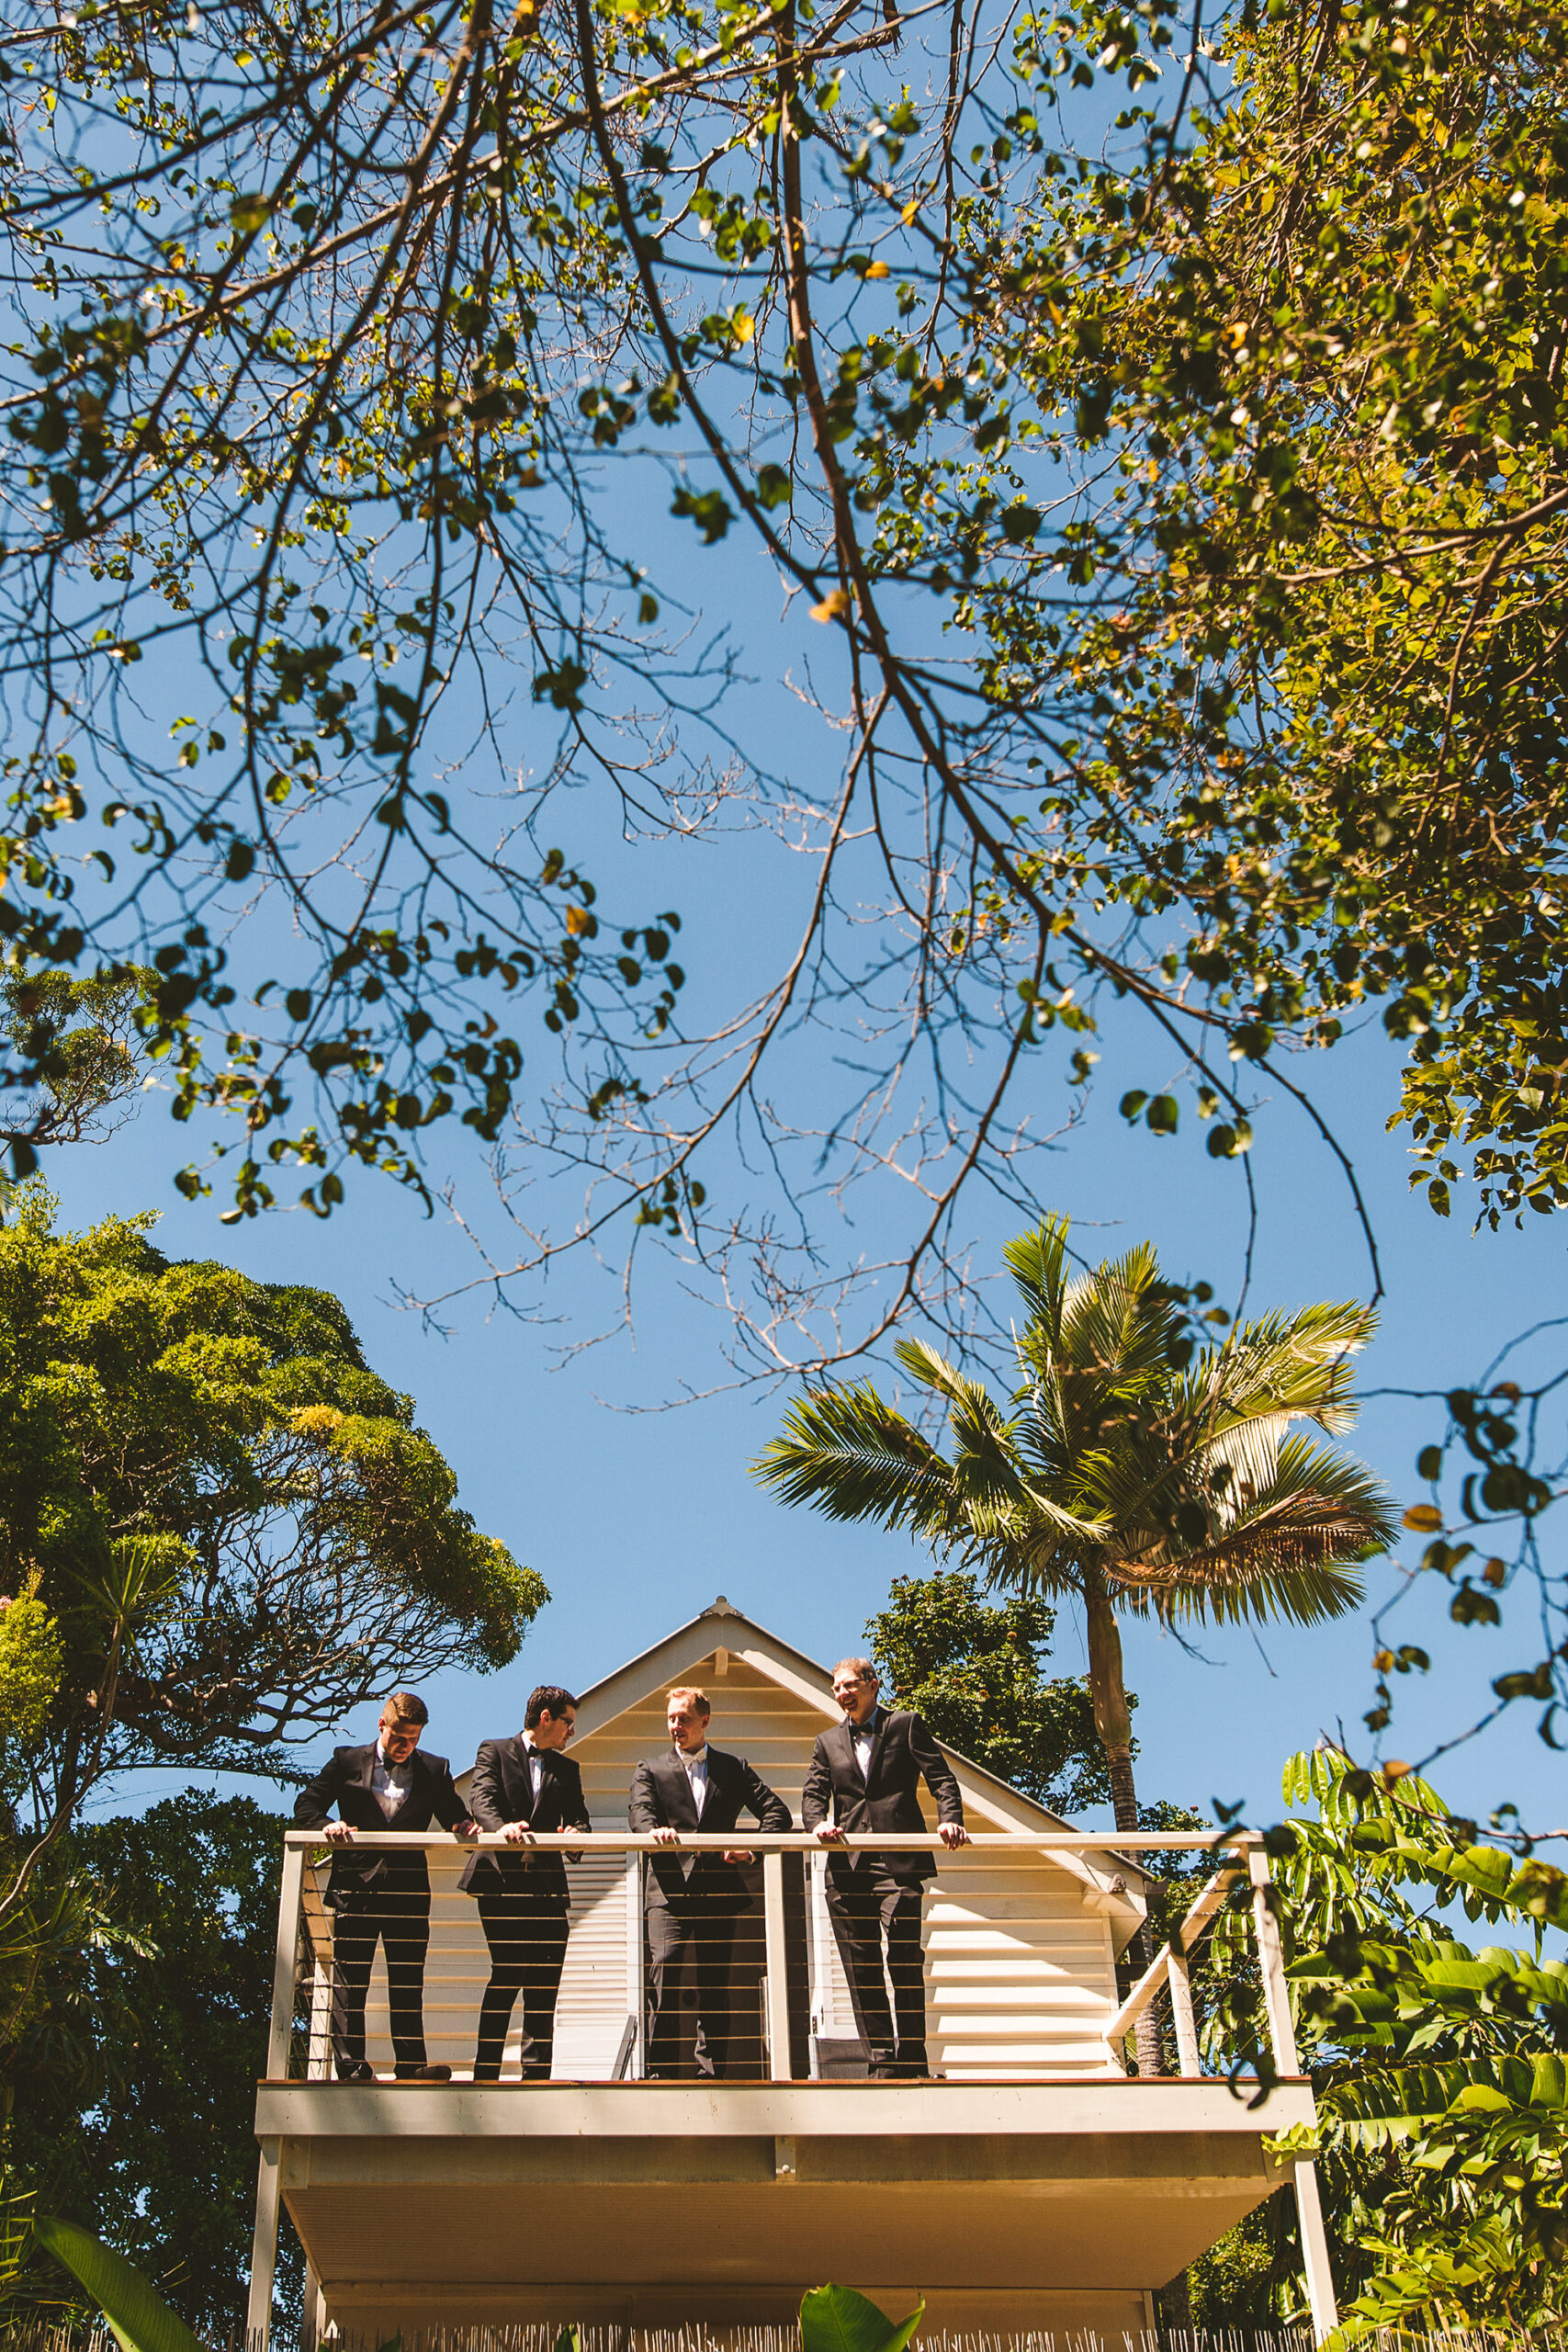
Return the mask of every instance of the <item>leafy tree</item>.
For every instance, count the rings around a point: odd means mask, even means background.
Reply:
[[[1247,1152],[1255,1077],[1286,1035],[1329,1042],[1371,1003],[1411,1046],[1404,1094],[1437,1207],[1469,1155],[1489,1214],[1557,1200],[1561,704],[1562,12],[1506,0],[1360,0],[1328,16],[1293,0],[1180,25],[1173,3],[980,17],[950,43],[859,4],[750,17],[685,0],[493,17],[481,6],[148,9],[131,32],[98,0],[4,44],[14,104],[0,174],[11,265],[0,644],[14,729],[0,922],[19,970],[155,971],[142,1023],[182,1119],[236,1116],[235,1209],[261,1209],[294,1169],[322,1214],[361,1168],[422,1186],[432,1128],[464,1122],[520,1183],[570,1168],[593,1192],[582,1230],[537,1232],[479,1279],[518,1278],[620,1218],[683,1255],[741,1317],[744,1369],[845,1353],[910,1308],[972,1324],[956,1211],[971,1178],[1028,1187],[1031,1162],[1003,1109],[1018,1084],[1089,1082],[1100,999],[1140,1004],[1169,1065],[1124,1094],[1130,1118],[1168,1135],[1189,1077],[1219,1160]],[[646,841],[722,826],[733,795],[821,855],[796,939],[755,995],[690,1023],[674,916],[642,869],[602,897],[581,844],[627,816]],[[816,792],[777,778],[777,744],[725,707],[742,649],[686,629],[700,572],[655,577],[641,520],[658,484],[702,546],[750,543],[845,658],[817,666],[845,761]],[[884,1271],[834,1258],[808,1203],[824,1148],[835,1173],[919,1204],[889,1250],[898,1278],[853,1329],[848,1302]],[[942,658],[909,585],[981,640],[983,662]],[[517,818],[498,838],[474,786],[488,752]],[[778,1042],[803,1018],[818,1034],[801,1097]],[[763,1137],[754,1185],[729,1145]]]
[[[1010,1594],[997,1605],[982,1599],[976,1575],[962,1569],[939,1569],[927,1577],[895,1577],[887,1608],[868,1621],[865,1634],[894,1703],[917,1710],[940,1739],[1054,1811],[1067,1815],[1109,1801],[1109,1785],[1086,1682],[1079,1678],[1047,1678],[1045,1668],[1055,1634],[1055,1611],[1034,1593]]]
[[[1568,2143],[1568,1967],[1542,1954],[1543,1931],[1568,1924],[1568,1876],[1476,1837],[1418,1776],[1401,1770],[1374,1774],[1325,1748],[1290,1759],[1283,1779],[1287,1803],[1313,1805],[1314,1818],[1287,1820],[1268,1833],[1299,2045],[1315,2083],[1325,2191],[1337,2220],[1334,2250],[1351,2332],[1477,2324],[1554,2324],[1562,2322]],[[1281,2315],[1296,2261],[1285,2200],[1275,2200],[1200,2265],[1194,2283],[1197,2315],[1216,2324]],[[1211,2052],[1225,2064],[1265,2046],[1257,1982],[1233,1967],[1230,2002],[1210,2017]],[[1241,1888],[1216,1928],[1213,1955],[1223,1973],[1247,1947],[1248,1894]],[[1529,1945],[1468,1945],[1454,1935],[1458,1911],[1470,1920],[1526,1936]]]
[[[26,974],[14,969],[0,975],[0,1030],[16,1058],[16,1068],[0,1075],[0,1101],[6,1087],[34,1080],[37,1091],[17,1111],[14,1126],[4,1137],[29,1168],[39,1147],[101,1138],[123,1122],[139,1088],[138,1013],[145,1010],[151,976],[133,974],[82,978],[45,968]]]
[[[60,1863],[85,1875],[121,1928],[118,1943],[86,1942],[47,1972],[32,2015],[9,2059],[17,2091],[7,2156],[31,2187],[37,2210],[87,2224],[151,2271],[173,2304],[208,2341],[220,2341],[238,2323],[248,2265],[254,2182],[254,2098],[270,2018],[277,1872],[285,1818],[264,1812],[249,1798],[217,1798],[191,1790],[135,1817],[76,1826]],[[279,2304],[299,2299],[301,2266],[297,2244],[287,2231],[280,2245]]]
[[[151,1219],[110,1220],[79,1236],[53,1231],[49,1200],[33,1186],[0,1233],[0,1569],[13,1594],[0,1634],[0,1674],[28,1684],[34,1727],[9,1721],[0,1737],[0,1790],[28,1826],[6,1900],[19,1900],[30,1860],[64,1828],[88,1790],[109,1774],[150,1761],[290,1775],[290,1751],[389,1683],[420,1679],[455,1656],[481,1669],[507,1664],[545,1596],[544,1585],[457,1507],[455,1476],[400,1396],[368,1368],[340,1302],[322,1291],[256,1283],[220,1264],[167,1261],[147,1238]]]
[[[1006,1250],[1024,1318],[1015,1340],[1018,1385],[1007,1411],[922,1340],[899,1343],[899,1363],[944,1407],[955,1448],[949,1459],[870,1385],[807,1391],[753,1469],[789,1504],[809,1502],[835,1519],[878,1521],[982,1569],[992,1585],[1076,1600],[1084,1611],[1091,1700],[1119,1829],[1139,1826],[1118,1617],[1128,1612],[1174,1621],[1285,1618],[1308,1624],[1351,1610],[1362,1596],[1355,1564],[1391,1538],[1390,1498],[1359,1463],[1287,1430],[1300,1418],[1336,1431],[1354,1418],[1348,1362],[1374,1329],[1372,1311],[1347,1304],[1262,1317],[1195,1353],[1181,1309],[1148,1244],[1069,1281],[1066,1218],[1055,1218]]]

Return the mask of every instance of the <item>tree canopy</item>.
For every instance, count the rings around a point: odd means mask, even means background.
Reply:
[[[1047,1675],[1057,1614],[1037,1593],[1008,1594],[994,1602],[982,1598],[977,1576],[964,1569],[939,1568],[930,1576],[895,1577],[887,1605],[866,1623],[867,1639],[893,1703],[918,1711],[938,1738],[1055,1812],[1066,1815],[1110,1801],[1103,1753],[1097,1739],[1088,1683],[1082,1678]]]
[[[1126,997],[1153,1023],[1122,1105],[1156,1138],[1195,1106],[1218,1161],[1245,1158],[1262,1091],[1311,1102],[1310,1067],[1280,1056],[1384,1013],[1433,1207],[1470,1171],[1488,1217],[1559,1201],[1560,848],[1563,12],[1507,0],[1361,0],[1331,13],[1280,0],[1188,25],[1169,0],[1055,15],[792,4],[754,13],[696,0],[310,9],[87,4],[8,37],[0,215],[10,259],[0,633],[14,796],[0,922],[17,967],[154,971],[142,1024],[185,1120],[237,1114],[231,1214],[264,1206],[291,1168],[323,1213],[362,1164],[420,1186],[443,1121],[494,1148],[507,1196],[553,1172],[587,1187],[587,1214],[526,1220],[480,1278],[508,1280],[613,1225],[671,1247],[739,1317],[748,1371],[852,1352],[912,1306],[973,1325],[962,1199],[973,1179],[1033,1203],[1035,1148],[1093,1080],[1102,1005]],[[705,989],[688,992],[663,849],[744,823],[810,857],[794,940],[760,978],[704,904]],[[814,651],[808,702],[843,752],[808,783],[743,695],[726,561],[745,545],[784,594],[786,659]],[[891,1224],[874,1258],[824,1238],[823,1152],[840,1184],[869,1183]],[[181,1182],[215,1182],[210,1132]],[[618,831],[638,854],[596,883]],[[826,1050],[784,1050],[803,1022]]]
[[[293,1749],[388,1686],[421,1679],[454,1657],[480,1671],[507,1664],[547,1592],[457,1506],[455,1475],[400,1396],[368,1367],[341,1303],[323,1291],[255,1282],[221,1264],[167,1261],[149,1239],[150,1218],[112,1219],[81,1235],[57,1233],[35,1184],[0,1228],[0,1557],[12,1601],[0,1626],[0,1671],[29,1692],[30,1720],[8,1716],[0,1750],[0,1785],[42,1836],[61,1827],[95,1781],[137,1764],[162,1763],[291,1776]]]
[[[1336,2227],[1330,2240],[1349,2335],[1471,2324],[1560,2325],[1563,2315],[1564,2157],[1568,2132],[1568,1968],[1542,1947],[1545,1932],[1568,1924],[1568,1877],[1536,1855],[1517,1856],[1450,1812],[1429,1784],[1405,1770],[1374,1774],[1329,1747],[1287,1760],[1282,1792],[1293,1814],[1268,1832],[1297,2039],[1319,2103],[1319,2151]],[[1261,2211],[1197,2267],[1195,2302],[1201,2318],[1226,2323],[1276,2318],[1294,2300],[1288,2200]],[[1250,1895],[1238,1885],[1214,1932],[1222,1997],[1211,2007],[1204,2038],[1211,2064],[1229,2070],[1266,2046],[1259,1986],[1248,1967]],[[1511,1939],[1471,1943],[1465,1927]]]
[[[32,2006],[0,2059],[14,2094],[6,2161],[30,2186],[38,2211],[71,2215],[145,2267],[171,2303],[209,2341],[221,2340],[238,2321],[253,2223],[254,2084],[265,2060],[271,2001],[280,1841],[287,1822],[245,1797],[219,1798],[191,1791],[130,1818],[76,1825],[51,1866],[90,1884],[118,1924],[116,1939],[94,1939],[59,1955],[44,1972]],[[299,2297],[302,2264],[290,2233],[280,2246],[279,2306]]]

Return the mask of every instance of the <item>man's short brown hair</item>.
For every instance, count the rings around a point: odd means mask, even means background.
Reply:
[[[562,1686],[538,1686],[531,1693],[525,1711],[524,1726],[526,1731],[537,1729],[544,1714],[547,1713],[553,1720],[558,1720],[567,1713],[576,1713],[580,1701]]]
[[[845,1671],[852,1671],[856,1679],[862,1682],[878,1679],[874,1661],[864,1657],[850,1657],[839,1660],[832,1668],[832,1679],[835,1683]]]
[[[428,1724],[428,1711],[424,1702],[416,1694],[403,1690],[389,1694],[383,1703],[382,1714],[390,1716],[396,1724],[423,1726]]]
[[[694,1686],[674,1686],[667,1691],[667,1709],[671,1702],[679,1700],[688,1700],[692,1702],[697,1713],[705,1719],[711,1718],[712,1709],[707,1694]]]

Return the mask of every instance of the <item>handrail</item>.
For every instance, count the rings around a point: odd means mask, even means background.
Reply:
[[[1240,1867],[1218,1871],[1205,1884],[1172,1937],[1159,1951],[1128,1994],[1105,2030],[1109,2043],[1123,2038],[1164,1984],[1169,1987],[1185,2073],[1199,2074],[1196,2039],[1191,2021],[1190,1993],[1185,1978],[1195,1939],[1235,1885],[1247,1883],[1247,1874]]]
[[[583,1849],[622,1853],[666,1851],[671,1841],[650,1833],[567,1829],[514,1840],[494,1831],[466,1838],[449,1830],[401,1831],[353,1831],[352,1840],[331,1840],[324,1830],[293,1828],[286,1831],[285,1848],[309,1849],[352,1842],[355,1848],[406,1850],[410,1848],[515,1850],[519,1844],[534,1843],[553,1851]],[[1145,1832],[1132,1837],[1117,1832],[970,1832],[965,1846],[976,1849],[1113,1854],[1141,1851],[1202,1851],[1234,1847],[1245,1852],[1260,1844],[1257,1832]],[[768,1832],[739,1827],[728,1833],[680,1832],[676,1842],[686,1851],[750,1850],[761,1853],[857,1851],[963,1851],[946,1849],[939,1833],[872,1832],[847,1834],[839,1841],[823,1840],[814,1831]]]

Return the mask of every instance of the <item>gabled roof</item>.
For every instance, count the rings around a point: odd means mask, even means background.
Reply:
[[[709,1607],[581,1694],[577,1723],[578,1739],[601,1730],[654,1690],[672,1684],[716,1649],[722,1647],[820,1713],[825,1727],[840,1720],[840,1711],[832,1696],[830,1671],[744,1614],[720,1594]],[[1073,1826],[993,1773],[941,1742],[953,1768],[967,1812],[1000,1830],[1062,1829]],[[1120,1915],[1130,1932],[1143,1918],[1142,1891],[1147,1877],[1136,1862],[1109,1846],[1104,1851],[1056,1852],[1051,1859],[1084,1883],[1095,1905]]]

